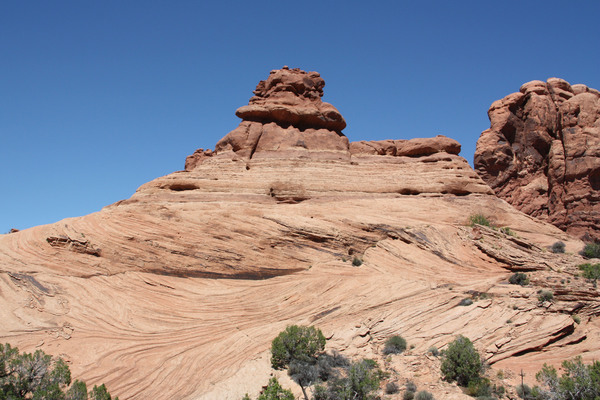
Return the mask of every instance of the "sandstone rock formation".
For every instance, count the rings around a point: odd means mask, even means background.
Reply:
[[[491,123],[490,129],[484,131],[478,141],[475,156],[475,168],[483,179],[495,190],[496,194],[527,214],[545,220],[570,233],[588,239],[600,240],[600,92],[580,84],[572,85],[561,79],[551,78],[546,82],[534,81],[524,84],[518,93],[514,93],[493,103],[488,112]]]
[[[459,333],[468,336],[493,367],[503,369],[507,382],[515,382],[522,367],[531,378],[544,362],[556,364],[566,357],[583,354],[586,361],[600,358],[597,289],[577,277],[578,255],[554,255],[543,249],[560,238],[571,252],[582,244],[553,226],[519,212],[497,197],[458,154],[459,144],[446,138],[346,143],[338,120],[332,116],[326,128],[282,127],[282,120],[243,121],[258,131],[257,140],[239,141],[236,130],[213,151],[199,150],[186,161],[187,168],[141,186],[133,196],[93,214],[0,236],[0,341],[9,342],[28,352],[37,348],[68,359],[74,376],[93,384],[105,382],[111,393],[125,399],[169,398],[176,399],[240,399],[246,391],[254,397],[271,374],[268,353],[271,340],[288,324],[315,324],[329,337],[328,346],[350,356],[375,358],[399,383],[411,378],[441,399],[467,399],[458,387],[439,380],[439,360],[425,354],[432,345],[442,349]],[[265,127],[271,124],[282,136],[301,134],[311,144],[295,151],[286,145],[259,151]],[[400,333],[414,347],[399,357],[383,358],[381,350],[386,337]],[[466,227],[469,214],[484,213],[500,226],[509,226],[519,237],[483,227]],[[310,78],[308,103],[319,97],[319,76],[285,69],[271,74],[285,80],[289,73]],[[507,285],[507,278],[515,270],[529,271],[532,283],[528,288]],[[555,291],[556,303],[539,304],[536,292],[541,287]],[[319,131],[335,140],[312,141],[308,135]],[[468,307],[457,306],[465,296],[475,299]],[[575,324],[569,314],[579,313],[582,325]],[[280,377],[289,388],[297,388],[284,374]],[[360,268],[352,265],[354,256],[364,260]]]

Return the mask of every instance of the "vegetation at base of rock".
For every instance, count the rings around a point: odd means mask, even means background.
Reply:
[[[459,386],[467,387],[470,382],[480,380],[484,367],[479,354],[469,339],[460,334],[454,341],[449,344],[447,349],[442,355],[441,371],[443,379],[450,382],[456,381]]]
[[[538,293],[538,300],[543,303],[544,302],[549,302],[553,301],[554,297],[554,295],[552,291],[546,290],[540,290]]]
[[[19,353],[19,349],[7,343],[0,345],[0,399],[5,400],[31,399],[38,400],[46,399],[51,400],[113,400],[104,384],[95,387],[88,393],[86,384],[76,379],[71,386],[71,373],[67,364],[60,358],[55,358],[46,354],[42,350],[38,350],[33,353]]]
[[[402,337],[398,335],[394,335],[387,339],[383,350],[383,354],[387,355],[388,354],[399,354],[406,350],[407,346],[406,340]]]
[[[257,400],[295,400],[293,393],[289,390],[282,387],[276,377],[272,377],[269,381],[267,385],[262,391],[257,398]],[[247,393],[241,400],[252,400]]]
[[[363,262],[360,258],[356,257],[354,257],[352,263],[353,266],[358,267],[362,265],[363,263]]]
[[[553,253],[565,253],[565,243],[564,243],[561,241],[556,241],[551,247],[552,254]]]
[[[417,392],[414,398],[414,400],[434,400],[434,398],[432,394],[430,392],[426,391],[420,391],[418,392]]]
[[[581,322],[581,318],[577,315],[572,315],[572,318],[575,323],[580,324]]]
[[[469,217],[469,226],[473,226],[478,225],[486,226],[492,228],[494,228],[494,226],[488,219],[485,215],[481,214],[474,214]]]
[[[600,243],[586,243],[584,247],[580,253],[580,254],[586,258],[600,258]]]
[[[320,330],[312,326],[306,326],[290,325],[272,341],[271,350],[271,364],[274,369],[283,369],[288,368],[288,373],[293,380],[299,384],[306,400],[308,400],[305,388],[315,383],[325,372],[320,370],[321,365],[318,363],[319,355],[322,354],[326,343],[326,339]]]
[[[541,400],[549,399],[556,400],[595,400],[600,398],[600,361],[596,361],[589,365],[584,364],[580,356],[572,360],[567,360],[563,361],[562,366],[563,373],[559,378],[556,368],[544,364],[543,368],[536,374],[536,379],[541,385],[541,387],[536,386],[525,395],[524,399]],[[522,393],[527,392],[524,387]]]
[[[592,281],[594,285],[594,287],[597,287],[597,280],[600,279],[600,263],[594,264],[587,263],[585,264],[578,265],[578,268],[582,271],[582,275],[583,277]]]
[[[530,281],[528,277],[525,273],[521,272],[517,272],[515,273],[509,277],[509,283],[517,285],[524,286],[528,285]]]
[[[351,364],[344,369],[341,376],[334,376],[328,380],[326,384],[322,384],[315,386],[313,400],[369,400],[376,399],[382,375],[382,371],[378,369],[376,363],[362,360]]]

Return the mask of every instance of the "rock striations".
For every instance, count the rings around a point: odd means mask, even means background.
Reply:
[[[571,253],[582,244],[553,226],[519,212],[498,198],[459,154],[460,144],[446,137],[349,143],[342,133],[345,123],[338,110],[320,101],[324,82],[317,73],[283,68],[259,84],[249,105],[237,111],[243,123],[219,142],[215,150],[199,150],[187,159],[186,169],[142,185],[133,196],[93,214],[0,236],[0,339],[29,352],[37,348],[66,358],[75,376],[92,384],[106,383],[111,393],[127,399],[239,399],[248,391],[254,398],[271,373],[268,354],[271,340],[289,324],[315,324],[325,331],[329,347],[349,356],[376,358],[400,382],[410,378],[442,399],[468,399],[456,386],[440,381],[438,358],[426,356],[431,345],[443,349],[458,333],[468,336],[494,368],[502,368],[508,383],[523,368],[531,378],[544,362],[556,364],[566,357],[583,353],[586,361],[600,358],[597,288],[575,277],[578,255],[552,255],[543,248],[562,239]],[[399,333],[415,346],[400,357],[382,359],[381,350],[385,338]],[[483,212],[499,226],[509,226],[519,237],[487,228],[466,226],[469,215]],[[518,287],[505,283],[512,271],[528,271],[532,286]],[[539,304],[536,293],[539,288],[554,290],[556,302]],[[466,296],[475,299],[471,306],[457,306]],[[297,388],[284,374],[279,376],[289,388]],[[576,325],[569,314],[579,313],[582,324]],[[364,261],[360,267],[352,266],[354,257]]]
[[[518,93],[511,94],[493,103],[488,112],[491,123],[490,129],[484,131],[478,141],[475,156],[475,168],[483,179],[495,190],[496,194],[527,214],[545,220],[570,233],[588,239],[600,240],[600,92],[581,84],[571,85],[562,79],[552,78],[546,82],[534,81],[524,84]]]

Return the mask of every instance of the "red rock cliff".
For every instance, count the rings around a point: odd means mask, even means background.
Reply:
[[[600,240],[600,92],[581,84],[571,85],[562,79],[550,78],[547,82],[537,81],[528,82],[521,87],[519,91],[493,103],[488,112],[491,123],[490,128],[482,133],[477,143],[474,164],[479,174],[494,190],[498,196],[504,199],[520,210],[535,217],[545,220],[570,233],[588,239]]]

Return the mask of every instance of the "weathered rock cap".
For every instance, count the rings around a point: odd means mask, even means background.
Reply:
[[[441,152],[458,155],[461,149],[460,143],[455,140],[442,135],[439,135],[433,138],[417,138],[406,140],[359,141],[350,143],[350,153],[353,155],[380,155],[418,157],[425,156]]]
[[[293,126],[302,129],[326,129],[339,132],[346,127],[346,122],[337,109],[332,105],[321,100],[325,83],[318,72],[306,72],[297,68],[290,69],[285,65],[282,69],[270,71],[270,75],[266,80],[260,81],[253,93],[256,94],[249,100],[249,105],[241,107],[236,111],[236,115],[246,121],[252,121],[264,123],[274,122],[284,127]]]

